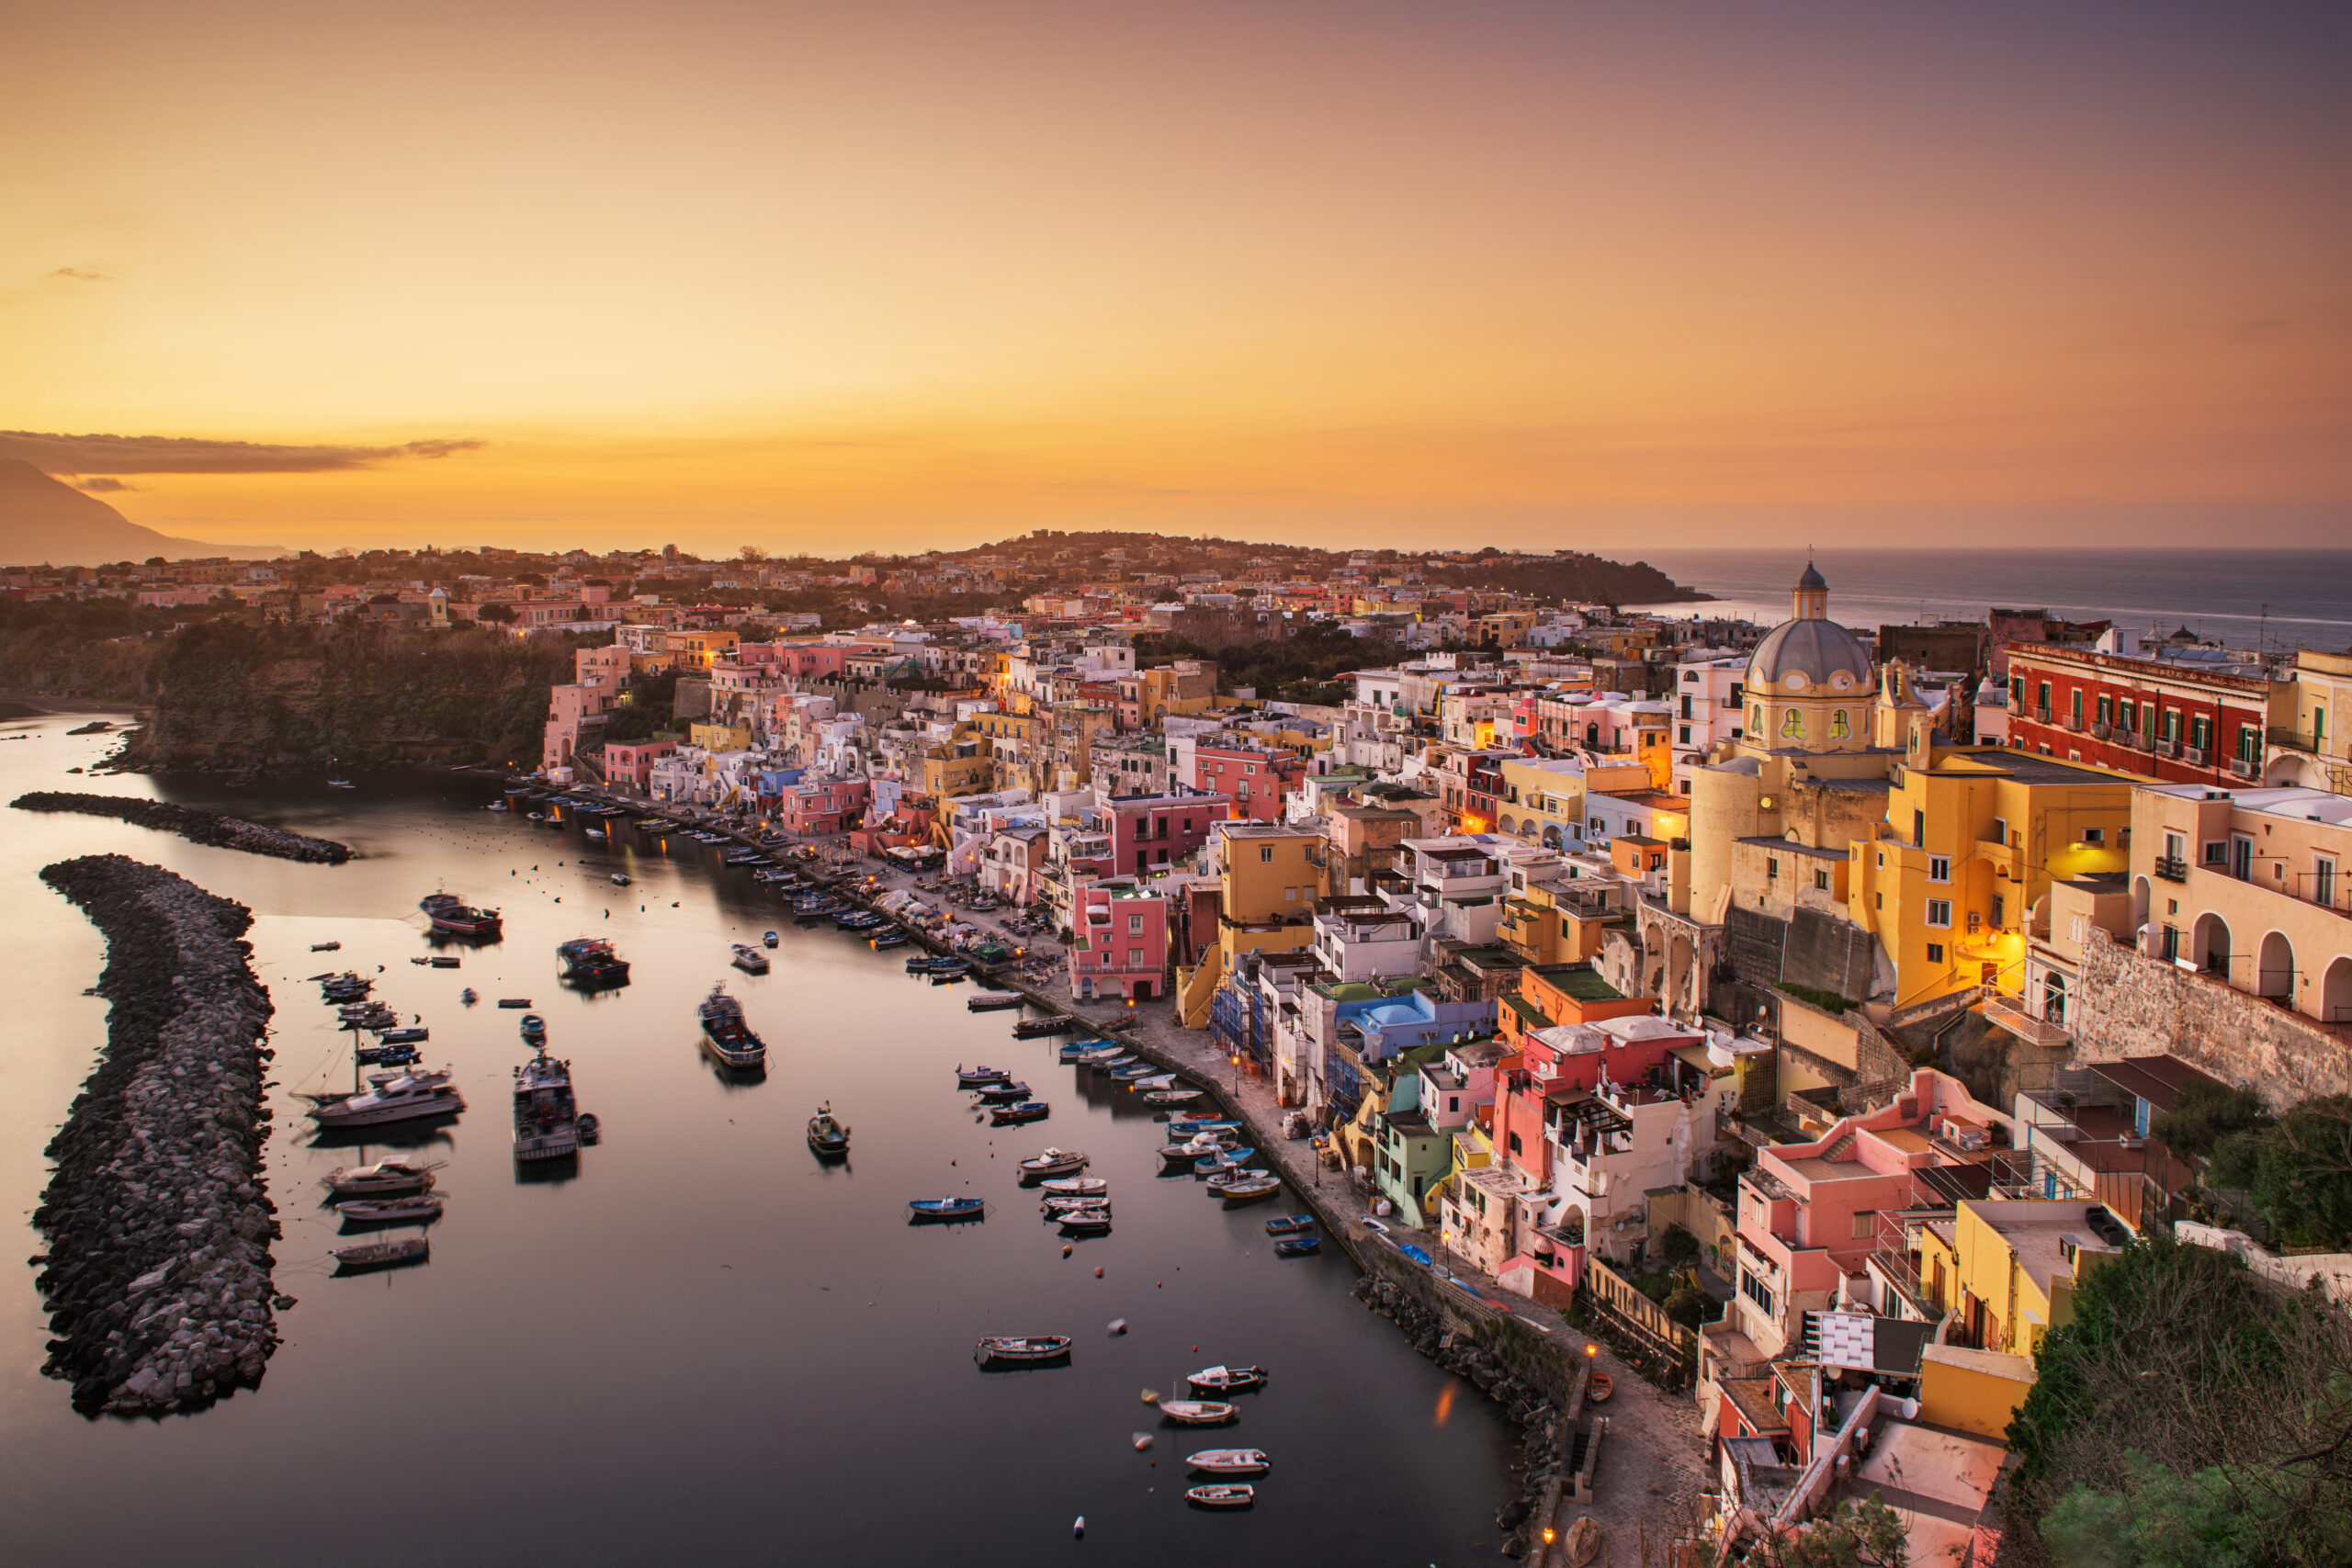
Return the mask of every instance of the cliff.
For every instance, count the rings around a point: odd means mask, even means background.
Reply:
[[[163,769],[198,767],[283,769],[418,762],[526,762],[537,756],[550,685],[572,678],[572,637],[516,638],[491,629],[424,634],[385,628],[252,627],[219,621],[190,627],[167,642],[153,671],[154,717],[129,760],[135,765]]]

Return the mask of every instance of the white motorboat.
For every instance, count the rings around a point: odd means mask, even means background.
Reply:
[[[449,1082],[453,1077],[453,1070],[448,1068],[435,1069],[400,1068],[373,1071],[366,1075],[367,1081],[374,1088],[381,1089],[402,1077],[412,1077],[422,1083],[431,1084]]]
[[[1237,1509],[1251,1507],[1254,1503],[1254,1488],[1247,1483],[1220,1483],[1201,1485],[1188,1489],[1185,1495],[1188,1500],[1197,1506],[1218,1509]]]
[[[426,1191],[435,1185],[434,1167],[395,1159],[356,1168],[338,1168],[324,1179],[337,1196],[387,1196]]]
[[[408,1075],[362,1093],[338,1097],[316,1097],[308,1114],[324,1129],[368,1126],[458,1114],[465,1110],[465,1102],[456,1088],[447,1082],[424,1082]]]
[[[1162,1400],[1158,1407],[1166,1419],[1186,1426],[1213,1426],[1229,1423],[1238,1416],[1238,1407],[1227,1402],[1196,1400]]]
[[[1204,1473],[1228,1475],[1255,1475],[1264,1473],[1270,1467],[1270,1461],[1263,1450],[1256,1449],[1227,1449],[1205,1450],[1188,1456],[1185,1461],[1189,1468]]]
[[[1147,1093],[1170,1089],[1178,1080],[1173,1073],[1155,1075],[1129,1081],[1127,1087],[1131,1092]]]
[[[1256,1366],[1232,1367],[1218,1365],[1189,1374],[1185,1380],[1196,1393],[1230,1393],[1258,1388],[1266,1382],[1266,1374],[1263,1369]]]
[[[1089,1163],[1089,1156],[1082,1151],[1064,1151],[1050,1146],[1042,1154],[1021,1160],[1018,1168],[1023,1179],[1035,1179],[1072,1176],[1085,1168]]]
[[[758,975],[768,973],[771,962],[766,953],[758,947],[743,943],[735,943],[730,949],[735,965],[748,973]]]
[[[1069,1177],[1046,1180],[1041,1185],[1041,1190],[1047,1194],[1068,1197],[1088,1197],[1102,1196],[1107,1192],[1107,1180],[1103,1179]]]

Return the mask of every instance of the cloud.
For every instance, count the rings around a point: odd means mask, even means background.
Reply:
[[[81,476],[158,473],[230,474],[306,473],[361,468],[404,458],[438,459],[483,447],[478,439],[434,438],[385,446],[330,445],[299,446],[179,437],[50,434],[0,430],[0,458],[20,458],[51,474]]]
[[[145,488],[113,478],[96,477],[80,480],[73,487],[90,493],[103,493],[141,491]]]
[[[113,280],[111,274],[94,268],[80,268],[69,266],[57,269],[48,276],[85,282],[105,282]]]

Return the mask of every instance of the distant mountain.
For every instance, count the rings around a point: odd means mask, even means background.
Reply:
[[[23,459],[0,459],[0,565],[96,565],[124,560],[141,561],[155,556],[175,558],[215,557],[266,558],[288,553],[280,547],[217,544],[167,536],[128,520],[111,505],[64,484]]]

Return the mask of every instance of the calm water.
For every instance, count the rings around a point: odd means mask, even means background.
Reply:
[[[0,812],[0,935],[20,980],[0,1067],[0,1182],[20,1260],[41,1247],[28,1219],[47,1176],[41,1154],[103,1040],[100,936],[35,875],[51,859],[110,849],[164,864],[255,909],[255,966],[277,998],[274,1076],[289,1089],[350,1079],[345,1044],[307,975],[382,965],[377,994],[431,1025],[427,1062],[454,1066],[470,1111],[424,1144],[449,1202],[426,1266],[383,1276],[328,1279],[318,1178],[358,1152],[315,1148],[283,1098],[267,1179],[281,1210],[278,1285],[298,1298],[265,1384],[190,1418],[85,1421],[39,1370],[47,1333],[28,1266],[0,1263],[0,1561],[48,1564],[161,1559],[190,1563],[766,1562],[1028,1564],[1088,1557],[1130,1563],[1453,1563],[1493,1557],[1510,1428],[1349,1298],[1345,1260],[1276,1261],[1261,1231],[1283,1201],[1227,1213],[1189,1181],[1157,1179],[1159,1130],[1126,1093],[1054,1064],[1055,1042],[1010,1042],[1007,1015],[967,1015],[965,987],[931,987],[831,927],[801,931],[710,851],[667,857],[639,842],[617,849],[478,809],[492,794],[470,782],[368,780],[351,795],[306,783],[236,792],[127,777],[87,785],[221,806],[352,842],[367,858],[337,869],[251,858],[101,820]],[[605,1134],[568,1181],[517,1183],[509,1150],[508,1076],[526,1054],[498,996],[529,996]],[[1112,1184],[1116,1230],[1065,1260],[1011,1164],[1047,1144],[1087,1148]],[[1223,1433],[1159,1428],[1138,1395],[1218,1360],[1267,1364],[1273,1381]],[[410,965],[426,949],[415,900],[438,883],[504,906],[506,939],[449,972]],[[772,1047],[764,1083],[728,1085],[698,1053],[694,1004],[724,974]],[[1201,1515],[1182,1500],[1183,1453],[1232,1444],[1265,1447],[1276,1462],[1253,1514]],[[80,785],[62,772],[108,749],[46,720],[1,727],[0,790]],[[1028,1130],[978,1126],[951,1075],[957,1062],[1012,1066],[1055,1108]],[[633,986],[592,1000],[557,987],[553,945],[582,931],[611,935],[635,966]],[[977,1336],[1064,1331],[1079,1340],[1069,1369],[983,1376],[969,1358]],[[975,1191],[999,1205],[982,1226],[908,1228],[906,1199]],[[805,1118],[828,1097],[855,1130],[850,1164],[821,1168],[802,1142]],[[727,942],[783,930],[773,973],[751,979],[727,968]]]
[[[1831,586],[1831,616],[1855,628],[1912,623],[1923,615],[1981,620],[1989,605],[2045,608],[2064,618],[2116,620],[2132,637],[2156,626],[2167,634],[2181,625],[2235,648],[2343,649],[2352,645],[2352,550],[2051,550],[1823,549],[1815,558]],[[1769,625],[1788,617],[1790,586],[1804,568],[1804,550],[1665,550],[1641,552],[1677,581],[1724,600],[1704,612],[1750,615]],[[1690,614],[1692,605],[1663,606],[1668,614]]]

